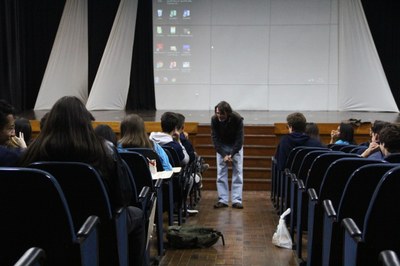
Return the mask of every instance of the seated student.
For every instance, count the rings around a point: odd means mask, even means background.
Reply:
[[[145,129],[145,125],[143,119],[139,115],[135,114],[129,114],[122,121],[120,126],[121,138],[118,143],[118,149],[129,148],[150,148],[154,150],[158,155],[165,171],[169,171],[173,169],[172,168],[167,155],[164,150],[159,144],[154,141],[150,140]]]
[[[25,142],[28,147],[32,141],[32,128],[29,120],[25,118],[20,117],[15,120],[15,131],[17,135],[21,132]]]
[[[316,140],[319,141],[320,141],[320,136],[319,129],[317,124],[312,122],[308,122],[306,123],[305,134],[307,134],[311,138]]]
[[[384,157],[383,153],[381,151],[379,143],[380,143],[380,133],[383,128],[391,123],[379,120],[375,120],[370,130],[371,140],[369,144],[367,149],[361,154],[361,157],[369,158],[374,159],[383,159]]]
[[[331,137],[330,144],[348,145],[352,144],[356,144],[354,140],[354,129],[352,125],[348,123],[343,123],[343,122],[338,126],[337,130],[332,130],[331,133]]]
[[[384,159],[388,156],[393,153],[400,153],[400,125],[398,124],[389,124],[384,127],[380,132],[379,139],[380,137],[380,144],[379,144],[381,151],[384,156]]]
[[[180,139],[180,135],[178,130],[179,122],[179,118],[175,113],[171,112],[165,112],[161,117],[161,124],[162,132],[151,132],[150,139],[156,142],[161,145],[166,145],[170,146],[175,149],[179,157],[182,166],[188,165],[189,161],[189,156],[185,148],[182,144]]]
[[[110,142],[111,142],[116,148],[118,144],[117,141],[117,137],[115,133],[109,125],[105,124],[100,124],[94,129],[97,136],[99,136],[106,140]]]
[[[291,150],[295,147],[300,146],[323,147],[323,145],[318,141],[305,134],[306,123],[307,123],[305,116],[302,113],[297,112],[290,114],[286,118],[289,131],[289,134],[282,136],[278,145],[275,156],[277,163],[278,170],[283,171],[286,163],[287,158]]]
[[[19,134],[20,138],[15,135],[15,127],[14,108],[10,104],[3,100],[0,100],[0,166],[15,166],[21,155],[23,151],[26,147],[26,144],[23,138],[23,134]]]
[[[184,131],[185,120],[185,116],[184,115],[180,113],[176,113],[179,119],[178,130],[180,134],[180,140],[182,144],[185,148],[189,156],[189,163],[192,163],[197,158],[199,158],[196,152],[195,151],[193,146],[189,139],[188,134],[188,133]],[[205,172],[209,167],[209,164],[204,163],[202,159],[200,170],[201,173]]]
[[[92,116],[81,101],[76,97],[70,96],[66,96],[59,99],[53,106],[48,115],[47,120],[41,132],[35,141],[31,144],[23,155],[20,162],[20,166],[25,167],[34,162],[39,161],[72,161],[88,163],[97,169],[101,173],[109,195],[113,209],[116,209],[122,206],[127,206],[128,210],[128,218],[129,245],[134,247],[134,265],[142,265],[144,260],[145,244],[145,225],[142,210],[132,206],[128,206],[131,196],[132,191],[123,191],[119,184],[123,183],[122,177],[117,174],[116,153],[110,145],[101,138],[96,135],[92,126]]]

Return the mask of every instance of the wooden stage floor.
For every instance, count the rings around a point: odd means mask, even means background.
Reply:
[[[375,120],[382,120],[390,122],[400,122],[400,118],[399,113],[381,112],[365,112],[331,111],[301,111],[306,117],[308,122],[323,123],[337,123],[352,118],[359,119],[363,122],[372,122]],[[275,123],[286,123],[286,116],[295,111],[259,111],[237,110],[244,118],[245,125],[272,125]],[[160,121],[160,117],[166,110],[159,110],[155,111],[93,111],[91,112],[97,121],[101,122],[110,121],[121,121],[126,114],[131,113],[137,113],[146,121]],[[210,124],[210,119],[213,114],[213,110],[167,110],[181,113],[186,117],[186,122],[197,122],[200,124]],[[31,110],[21,113],[21,116],[33,120],[40,120],[41,118],[47,111],[35,111]]]

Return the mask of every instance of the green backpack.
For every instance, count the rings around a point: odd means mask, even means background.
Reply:
[[[178,249],[193,248],[204,248],[209,247],[213,245],[217,242],[220,237],[222,238],[223,245],[225,245],[223,234],[219,231],[212,228],[200,226],[192,225],[186,225],[182,226],[168,226],[167,236],[168,242],[170,247]]]

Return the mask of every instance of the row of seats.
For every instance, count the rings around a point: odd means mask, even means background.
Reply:
[[[24,256],[32,261],[32,254],[36,254],[39,262],[46,256],[46,265],[129,265],[134,247],[129,246],[127,227],[127,208],[120,208],[114,212],[111,208],[111,204],[100,173],[88,164],[76,162],[35,162],[28,168],[0,168],[1,194],[2,203],[0,209],[5,216],[10,218],[3,227],[6,239],[12,239],[11,243],[0,257],[0,265],[12,265],[26,249],[29,256]],[[182,213],[193,184],[193,173],[198,170],[194,164],[184,168],[181,172],[169,177],[160,179],[154,179],[148,165],[148,158],[159,160],[158,155],[151,149],[129,149],[119,152],[128,172],[131,188],[135,193],[130,205],[138,207],[143,210],[146,225],[147,244],[146,259],[149,260],[149,239],[153,232],[153,224],[156,223],[158,253],[161,257],[164,253],[163,238],[163,212],[167,209],[169,225],[174,224],[174,212],[178,214],[177,223],[182,224]],[[186,181],[186,186],[180,187],[181,179],[191,177],[192,183]],[[159,171],[163,171],[160,161],[157,165]],[[172,150],[167,153],[173,161],[171,153],[176,151]],[[36,247],[32,250],[27,250],[31,247]]]
[[[277,172],[273,158],[273,186],[271,196],[278,213],[290,207],[292,212],[287,220],[297,256],[301,264],[314,265],[366,265],[378,264],[378,253],[384,250],[392,249],[396,252],[400,251],[398,240],[400,235],[400,230],[393,230],[394,224],[400,222],[396,215],[397,210],[391,211],[390,207],[400,203],[400,197],[396,197],[395,191],[400,189],[400,164],[377,160],[366,159],[359,156],[360,151],[355,152],[354,147],[343,150],[332,146],[328,148],[298,147],[293,149],[288,158],[285,172]],[[302,257],[303,232],[307,233],[307,258]],[[397,161],[398,155],[393,155],[388,161]],[[384,197],[388,193],[394,197]],[[378,227],[378,219],[383,223]],[[379,228],[384,226],[386,230]]]

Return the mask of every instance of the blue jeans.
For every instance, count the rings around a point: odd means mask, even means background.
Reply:
[[[232,179],[231,196],[232,204],[237,203],[242,203],[243,179],[243,147],[239,152],[234,155],[232,159]],[[228,168],[229,162],[225,163],[222,156],[218,153],[216,154],[217,162],[217,179],[216,183],[218,192],[218,201],[227,205],[229,201],[229,195],[228,172]],[[223,146],[223,149],[229,154],[233,147]]]

